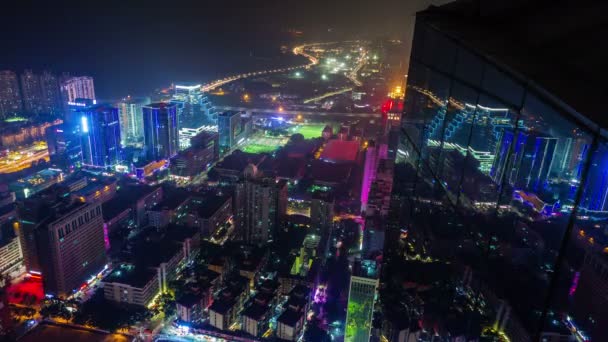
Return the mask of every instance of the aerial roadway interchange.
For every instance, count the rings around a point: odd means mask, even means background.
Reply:
[[[42,160],[49,162],[49,155],[46,143],[44,142],[37,142],[33,144],[22,148],[18,148],[14,150],[5,151],[6,154],[0,157],[0,174],[7,174],[17,172],[28,168]]]

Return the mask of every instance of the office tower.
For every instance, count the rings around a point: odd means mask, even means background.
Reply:
[[[72,172],[81,167],[83,162],[82,148],[82,144],[80,136],[76,130],[64,123],[59,125],[48,127],[46,130],[46,139],[51,165],[67,172]]]
[[[76,101],[76,99],[87,99],[94,100],[96,99],[95,94],[93,78],[89,76],[84,76],[72,77],[68,77],[64,78],[61,84],[61,91],[63,95],[64,102],[72,103]]]
[[[80,128],[82,124],[82,114],[85,109],[94,106],[94,100],[88,99],[76,99],[75,101],[65,105],[64,119],[64,123],[68,125],[70,128],[80,132]]]
[[[150,103],[150,99],[146,97],[142,98],[134,98],[129,96],[118,103],[119,113],[119,118],[121,130],[121,141],[123,145],[128,145],[140,143],[143,141],[144,134],[143,133],[143,106]]]
[[[20,75],[21,84],[22,96],[24,107],[24,111],[28,113],[38,114],[42,112],[43,109],[42,92],[40,81],[40,77],[32,72],[32,70],[26,70]]]
[[[102,104],[83,109],[81,113],[80,131],[82,136],[83,164],[98,167],[108,168],[117,165],[121,160],[120,129],[117,108]]]
[[[608,147],[602,143],[594,153],[589,153],[593,159],[591,165],[590,164],[586,183],[581,200],[580,206],[588,210],[601,211],[608,211]],[[590,158],[588,155],[582,159]]]
[[[483,1],[456,1],[444,6],[432,6],[417,15],[407,80],[407,92],[402,120],[399,155],[404,155],[396,168],[391,207],[383,257],[390,272],[384,279],[386,301],[397,303],[401,284],[390,283],[397,276],[409,276],[398,266],[420,256],[460,265],[454,268],[460,275],[465,268],[465,284],[473,284],[473,297],[498,300],[484,300],[491,317],[498,313],[500,324],[494,324],[495,334],[514,341],[541,341],[548,330],[570,320],[580,323],[579,328],[590,336],[605,336],[605,327],[592,304],[583,304],[575,311],[562,289],[568,286],[580,261],[572,250],[604,248],[600,217],[606,213],[587,210],[606,210],[607,166],[605,137],[600,133],[606,126],[604,105],[597,86],[605,81],[601,75],[588,71],[601,69],[602,61],[591,61],[581,56],[593,55],[594,45],[578,44],[577,54],[561,55],[562,48],[583,41],[600,41],[605,34],[604,30],[579,31],[580,25],[597,25],[603,20],[589,13],[602,13],[603,7],[580,9],[555,2],[542,4],[538,7],[522,2],[498,5]],[[485,325],[463,311],[460,325],[472,341]],[[593,282],[596,289],[576,290],[596,300],[603,314],[601,282]],[[566,12],[571,26],[547,30],[548,25],[559,21]],[[570,234],[572,222],[576,222],[575,236],[584,236],[584,247],[574,244]],[[489,152],[489,167],[486,172],[477,152]],[[431,267],[423,266],[418,279],[436,275]],[[606,270],[600,261],[587,262],[600,275]],[[404,308],[429,312],[429,306],[407,304]],[[553,205],[562,207],[549,214],[539,209]],[[458,291],[459,283],[439,292]],[[441,334],[436,328],[437,339],[455,339]],[[567,69],[570,77],[555,77]],[[582,287],[584,269],[578,282]],[[517,286],[513,286],[510,279],[517,279]],[[525,33],[517,28],[526,27]]]
[[[64,107],[61,102],[61,96],[58,78],[53,74],[45,70],[40,76],[41,99],[42,107],[42,111],[56,116],[60,115],[64,111]]]
[[[0,116],[5,117],[8,115],[21,112],[22,108],[22,102],[21,93],[19,87],[19,83],[17,79],[17,75],[12,71],[8,70],[0,71]]]
[[[356,258],[354,264],[350,282],[345,331],[345,341],[360,342],[369,342],[370,336],[373,310],[376,298],[379,283],[378,276],[379,272],[375,261],[369,260],[363,260]]]
[[[236,216],[237,232],[245,242],[255,244],[265,244],[273,241],[278,228],[286,213],[287,191],[286,182],[282,181],[277,182],[271,178],[265,178],[257,169],[253,164],[249,164],[244,171],[244,179],[237,184],[235,190]]]
[[[26,267],[30,273],[38,273],[42,275],[45,293],[66,297],[71,294],[89,279],[103,269],[106,261],[101,203],[66,202],[59,198],[59,194],[54,195],[47,194],[19,203],[19,214],[20,220],[19,235],[23,248]]]
[[[212,110],[211,104],[207,96],[202,93],[200,84],[196,85],[174,85],[174,93],[170,103],[175,103],[178,109],[178,125],[179,129],[186,128],[197,128],[207,124],[214,124],[215,120],[211,118]]]
[[[536,132],[518,132],[516,136],[513,131],[509,130],[503,133],[501,141],[499,145],[491,172],[491,175],[496,183],[500,184],[503,176],[505,183],[518,188],[523,188],[528,190],[539,191],[546,186],[553,163],[556,148],[558,139],[545,136]]]
[[[330,192],[326,192],[318,191],[313,193],[311,203],[311,228],[318,234],[324,237],[328,236],[330,234],[333,223],[334,211],[334,195]]]
[[[219,140],[220,154],[223,155],[229,152],[234,147],[245,140],[251,132],[252,126],[252,121],[250,116],[243,112],[233,111],[227,111],[219,114],[218,117],[218,124]]]
[[[155,103],[149,105],[143,106],[143,121],[144,147],[146,151],[146,156],[148,160],[154,160],[167,159],[176,155],[179,150],[179,141],[177,119],[176,105],[167,103]]]

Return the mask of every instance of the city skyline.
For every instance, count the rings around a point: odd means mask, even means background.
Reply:
[[[270,1],[263,3],[119,3],[112,0],[103,4],[15,4],[16,12],[0,15],[0,38],[8,37],[0,64],[0,338],[24,342],[61,339],[185,342],[189,341],[416,342],[604,341],[608,335],[608,121],[603,114],[605,48],[599,43],[608,31],[603,15],[608,5],[596,3],[459,0],[448,2],[382,0],[375,3]]]

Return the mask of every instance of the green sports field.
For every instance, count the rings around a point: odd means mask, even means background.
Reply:
[[[322,136],[322,132],[325,127],[328,124],[322,123],[318,123],[320,124],[304,124],[296,126],[294,131],[292,132],[295,133],[299,133],[303,135],[305,139],[309,139],[321,137]]]

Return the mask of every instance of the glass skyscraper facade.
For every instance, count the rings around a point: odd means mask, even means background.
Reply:
[[[105,168],[116,166],[121,160],[120,128],[117,108],[102,104],[86,108],[81,111],[80,124],[80,133],[83,141],[82,146],[83,164],[93,166]]]
[[[143,122],[144,144],[146,151],[146,155],[149,161],[172,158],[179,152],[179,141],[177,115],[177,108],[175,104],[167,103],[154,103],[149,105],[143,106]]]
[[[467,40],[455,32],[461,28],[459,19],[449,12],[433,8],[418,14],[412,48],[395,174],[390,219],[387,234],[381,291],[384,310],[411,322],[421,322],[417,338],[446,334],[476,340],[483,336],[493,336],[498,340],[531,341],[550,336],[572,336],[580,340],[603,340],[608,335],[608,267],[608,142],[605,130],[584,112],[575,110],[568,101],[551,93],[513,69],[514,63],[504,64],[491,57],[478,40]],[[462,25],[464,32],[474,25],[470,22]],[[426,296],[424,305],[416,300]]]

